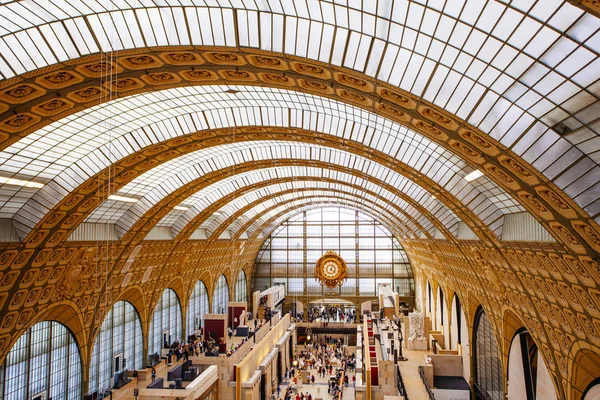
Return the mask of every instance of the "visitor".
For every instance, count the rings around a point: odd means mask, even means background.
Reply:
[[[230,340],[231,340],[233,332],[231,327],[229,327],[228,330],[228,336]]]
[[[156,378],[156,371],[154,367],[153,367],[151,371],[151,377],[153,383]]]

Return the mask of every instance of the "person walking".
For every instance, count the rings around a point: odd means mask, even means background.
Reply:
[[[156,371],[154,367],[153,367],[151,371],[151,377],[153,383],[156,378]]]

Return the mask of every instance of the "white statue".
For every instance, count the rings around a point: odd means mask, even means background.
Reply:
[[[422,349],[427,350],[427,344],[424,329],[424,317],[423,313],[410,313],[409,317],[410,335],[407,341],[408,343],[408,349],[420,350]]]
[[[245,324],[246,310],[243,310],[240,315],[239,320],[239,326],[245,326]]]

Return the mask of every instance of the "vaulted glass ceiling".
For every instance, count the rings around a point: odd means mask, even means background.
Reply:
[[[386,215],[379,206],[363,202],[352,195],[340,196],[328,195],[324,193],[315,192],[310,194],[307,198],[295,198],[291,196],[283,196],[267,201],[269,208],[269,217],[265,218],[262,215],[248,226],[246,216],[231,223],[226,229],[235,235],[239,236],[247,232],[249,236],[262,234],[264,236],[268,236],[270,230],[274,229],[281,224],[281,222],[300,210],[304,210],[323,206],[324,205],[340,205],[357,210],[361,211],[372,216],[393,232],[396,235],[402,238],[407,238],[416,237],[406,230],[403,226]],[[261,210],[256,210],[252,212],[254,218],[262,213],[266,214],[262,205],[260,205]]]
[[[300,57],[354,70],[402,89],[453,113],[505,145],[552,181],[592,217],[600,221],[600,73],[600,21],[569,3],[557,0],[370,0],[276,0],[260,2],[245,0],[182,1],[168,0],[120,1],[34,0],[4,2],[0,7],[0,79],[5,79],[103,51],[117,56],[121,50],[159,46],[225,46],[265,50]],[[108,166],[148,145],[204,129],[249,126],[295,127],[356,141],[398,160],[440,184],[479,216],[498,235],[505,214],[524,210],[520,204],[485,176],[468,183],[463,178],[473,170],[459,157],[418,134],[372,112],[317,96],[274,88],[207,86],[169,89],[130,96],[95,106],[58,120],[25,137],[0,152],[0,218],[14,218],[23,237],[45,213],[79,185]],[[174,159],[136,178],[117,194],[140,199],[136,204],[107,200],[88,218],[88,222],[114,222],[124,231],[160,199],[204,173],[248,161],[287,157],[334,162],[355,168],[399,187],[454,232],[457,217],[438,201],[432,202],[430,188],[424,188],[366,159],[326,147],[313,154],[302,143],[279,144],[268,150],[269,142],[243,142],[228,146],[209,148]],[[207,205],[200,195],[188,199],[190,210],[173,210],[160,224],[180,229]],[[9,178],[47,184],[42,189],[13,185]],[[219,187],[223,194],[233,192],[235,178]],[[231,88],[238,94],[224,93]]]
[[[182,227],[191,221],[194,216],[205,212],[207,208],[224,198],[230,199],[234,191],[257,187],[263,182],[270,182],[289,189],[297,188],[298,184],[306,186],[310,183],[322,183],[321,180],[328,179],[349,183],[354,186],[358,186],[381,196],[402,209],[433,234],[433,222],[427,218],[424,214],[388,189],[382,187],[372,181],[343,172],[322,168],[310,167],[280,166],[238,174],[234,177],[224,179],[205,188],[195,193],[180,204],[183,209],[174,209],[161,219],[157,226],[175,226]],[[435,212],[431,213],[456,236],[457,230],[458,218],[437,200],[430,197],[421,199],[427,206]],[[88,218],[88,222],[117,222],[98,219],[95,220],[98,210]],[[117,227],[122,229],[122,235],[128,228],[118,223]],[[211,218],[215,220],[224,213],[218,212]]]
[[[509,146],[515,143],[531,124],[538,120],[549,127],[562,120],[573,130],[585,127],[586,137],[597,135],[598,81],[600,42],[598,19],[571,4],[558,0],[469,1],[457,0],[405,0],[341,1],[279,0],[258,2],[237,0],[205,1],[90,1],[72,0],[64,1],[38,0],[25,2],[6,2],[0,10],[0,74],[4,78],[94,53],[145,47],[187,45],[249,47],[309,58],[356,70],[409,91],[454,113]],[[569,139],[584,153],[597,152],[599,147],[582,140],[581,134]],[[556,139],[540,125],[533,135],[547,134]]]
[[[317,196],[328,193],[345,198],[349,196],[362,199],[363,204],[375,204],[382,208],[380,214],[387,215],[390,220],[398,219],[414,232],[422,232],[419,228],[402,214],[401,209],[386,205],[382,200],[370,193],[362,191],[358,188],[352,188],[342,184],[322,182],[296,182],[292,185],[286,184],[279,184],[256,190],[235,199],[219,210],[219,215],[203,223],[200,227],[211,233],[221,226],[223,222],[240,210],[249,205],[284,191],[290,192],[274,198],[264,201],[250,209],[237,223],[242,223],[244,219],[251,219],[255,216],[260,216],[256,223],[260,224],[274,215],[273,211],[260,215],[261,212],[277,204],[277,201],[283,201],[300,197]]]
[[[236,165],[250,162],[267,161],[269,167],[277,168],[277,164],[285,166],[287,159],[296,160],[315,160],[327,165],[337,166],[343,170],[356,170],[390,185],[427,209],[452,231],[455,220],[448,221],[448,215],[454,215],[425,189],[396,172],[377,163],[345,151],[310,144],[264,140],[266,141],[251,142],[251,147],[247,148],[248,142],[222,145],[208,149],[190,153],[166,162],[139,176],[117,193],[123,196],[146,195],[132,207],[131,213],[108,215],[104,208],[100,211],[105,217],[104,222],[118,222],[118,226],[125,231],[130,227],[137,217],[141,216],[150,206],[157,203],[167,194],[211,172],[224,169],[227,173],[235,173]],[[462,178],[459,183],[449,183],[448,191],[472,200],[464,202],[478,212],[484,222],[494,229],[500,230],[503,214],[489,201]],[[184,219],[174,224],[177,232],[183,227]],[[199,211],[193,209],[187,212],[190,218]],[[226,182],[227,192],[231,191],[231,182]],[[350,175],[345,173],[344,180],[350,179]],[[98,213],[94,213],[91,218],[97,218]]]
[[[460,196],[474,199],[469,207],[476,207],[487,216],[486,221],[498,233],[502,223],[502,214],[523,211],[522,207],[504,191],[484,176],[470,183],[461,179],[473,170],[462,159],[421,135],[388,119],[350,105],[313,95],[280,89],[234,86],[238,93],[234,95],[225,92],[230,87],[216,86],[197,86],[171,89],[131,96],[93,107],[57,121],[20,140],[0,153],[3,174],[48,183],[34,198],[35,190],[6,184],[2,185],[0,215],[6,218],[15,216],[25,233],[44,215],[20,217],[18,213],[19,206],[29,209],[43,210],[112,163],[149,145],[206,129],[249,126],[294,127],[331,135],[335,138],[354,140],[398,160],[437,181],[448,190]],[[172,180],[182,167],[205,160],[211,160],[210,165],[222,168],[231,165],[232,158],[226,154],[233,149],[246,150],[245,160],[251,160],[254,148],[265,147],[261,142],[241,142],[225,148],[208,148],[197,154],[188,155],[159,166],[139,177],[120,190],[118,194],[137,197],[151,196],[154,203],[175,187],[180,180]],[[115,202],[113,211],[102,211],[108,215],[122,212],[123,205]],[[164,182],[172,186],[168,189],[157,189],[160,195],[153,195],[152,190]],[[234,140],[236,134],[232,131],[226,138]],[[226,155],[222,161],[215,162],[218,155]],[[270,154],[264,157],[282,157],[282,155]],[[206,168],[194,174],[207,173]],[[297,142],[288,146],[300,146]]]

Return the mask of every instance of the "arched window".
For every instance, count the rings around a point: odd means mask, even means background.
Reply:
[[[379,221],[367,214],[347,208],[330,206],[304,211],[283,222],[269,237],[263,245],[256,259],[256,271],[252,274],[253,290],[264,290],[274,285],[285,284],[287,296],[308,296],[312,301],[334,294],[346,297],[365,297],[376,296],[378,284],[386,284],[390,286],[403,297],[411,308],[414,303],[414,282],[412,268],[405,252],[397,238]],[[340,286],[332,290],[321,285],[312,275],[312,268],[327,251],[334,251],[346,262],[348,279]]]
[[[180,303],[176,293],[170,289],[165,289],[155,308],[153,317],[150,325],[149,334],[148,350],[150,355],[152,354],[159,353],[165,344],[169,345],[174,342],[182,340],[182,319]]]
[[[188,336],[194,334],[194,331],[200,328],[203,323],[204,318],[204,314],[209,313],[209,302],[207,290],[205,284],[199,280],[195,285],[188,304],[187,317],[187,323],[186,327]]]
[[[529,332],[524,329],[520,329],[514,336],[510,347],[508,359],[508,381],[507,385],[508,389],[508,398],[513,399],[536,400],[556,400],[557,398],[554,388],[553,381],[544,363],[541,353]]]
[[[54,321],[43,321],[32,326],[19,338],[8,354],[2,366],[0,373],[2,378],[0,388],[0,398],[7,400],[31,399],[44,394],[44,398],[78,400],[82,397],[81,389],[82,377],[81,360],[78,347],[74,337],[64,325]]]
[[[245,270],[241,270],[238,276],[235,288],[235,301],[238,302],[248,302],[247,293],[246,275],[244,271]]]
[[[475,319],[474,342],[475,369],[476,371],[476,389],[481,398],[495,400],[501,400],[504,398],[503,393],[503,375],[501,362],[497,343],[489,319],[481,307],[477,311]]]
[[[432,302],[433,304],[432,295],[432,288],[428,280],[427,283],[428,301],[427,303],[428,307],[428,312],[431,313],[432,313]]]
[[[138,313],[131,303],[124,301],[118,301],[107,314],[96,338],[92,350],[92,355],[89,373],[89,389],[90,393],[112,387],[112,380],[115,373],[128,369],[138,369],[143,368],[143,337],[141,323]],[[119,371],[115,370],[117,364],[121,367]]]
[[[439,286],[438,289],[439,305],[439,309],[437,318],[439,319],[439,324],[442,325],[446,325],[444,317],[445,306],[444,295],[441,286]],[[440,327],[437,328],[441,328],[441,325]]]
[[[223,314],[227,312],[227,304],[229,301],[229,293],[228,284],[226,279],[224,275],[221,275],[218,281],[213,293],[213,297],[212,312],[216,314]]]

